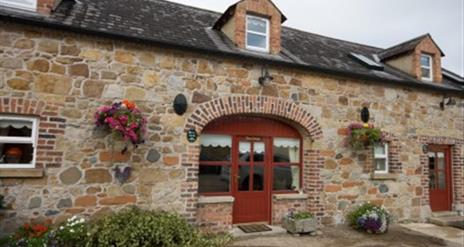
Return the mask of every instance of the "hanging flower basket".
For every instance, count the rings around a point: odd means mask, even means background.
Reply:
[[[348,130],[349,142],[350,146],[358,150],[365,148],[374,144],[375,143],[381,143],[385,140],[381,130],[379,128],[375,128],[373,124],[365,124],[353,123],[348,126]]]
[[[135,104],[127,100],[122,100],[124,101],[114,103],[110,106],[100,106],[95,114],[95,125],[98,127],[107,128],[116,136],[122,138],[125,142],[132,143],[136,147],[140,144],[144,143],[147,121]],[[127,150],[127,146],[122,151],[123,154]]]

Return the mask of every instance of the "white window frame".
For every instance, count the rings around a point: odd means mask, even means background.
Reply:
[[[246,47],[247,49],[262,52],[269,52],[270,50],[270,23],[269,19],[252,15],[247,15],[246,18],[246,26],[245,39]],[[266,46],[265,48],[254,46],[248,44],[248,33],[250,33],[263,36],[264,34],[266,37]],[[266,22],[266,32],[265,34],[258,32],[250,30],[248,30],[248,25],[249,19],[255,19]]]
[[[32,122],[32,128],[31,137],[10,137],[0,136],[0,143],[26,144],[32,144],[33,148],[33,158],[30,164],[0,164],[0,169],[5,169],[5,168],[9,169],[24,168],[35,168],[36,162],[37,147],[38,133],[38,128],[39,120],[37,117],[27,116],[4,115],[0,115],[0,120],[13,120],[28,121]]]
[[[425,54],[421,54],[420,60],[421,76],[422,79],[428,81],[432,81],[433,79],[433,57],[431,55]],[[422,63],[422,57],[426,57],[429,58],[430,63],[429,66],[424,66]],[[427,76],[422,75],[422,68],[430,70],[429,71],[429,75]]]
[[[382,144],[379,145],[385,145],[384,146],[385,152],[385,154],[376,154],[375,151],[375,145],[378,145],[380,144],[378,144],[374,144],[373,148],[374,158],[374,173],[377,174],[388,174],[389,172],[389,157],[388,143],[384,143]],[[377,159],[384,160],[385,160],[385,170],[377,170],[375,165]]]

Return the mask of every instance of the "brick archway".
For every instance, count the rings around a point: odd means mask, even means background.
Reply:
[[[313,116],[308,111],[291,101],[273,97],[263,96],[230,96],[219,98],[200,104],[187,121],[186,130],[194,128],[199,134],[207,124],[213,120],[227,115],[242,114],[256,114],[277,117],[288,120],[299,125],[309,135],[312,140],[316,140],[322,138],[322,131],[321,127]]]
[[[323,134],[321,126],[313,116],[308,111],[291,101],[286,100],[273,97],[261,96],[228,96],[214,99],[210,101],[198,105],[186,122],[185,133],[190,129],[195,129],[199,134],[212,121],[224,116],[233,115],[249,114],[271,118],[276,118],[286,121],[299,130],[305,136],[313,141],[322,138]],[[192,144],[187,145],[187,150],[182,156],[182,165],[185,169],[186,175],[185,181],[182,185],[182,191],[181,196],[185,203],[185,208],[184,215],[190,222],[194,223],[203,224],[197,221],[198,201],[198,180],[199,160],[200,144],[197,142]],[[309,146],[303,148],[303,190],[308,196],[308,203],[307,208],[317,216],[318,220],[323,216],[322,207],[320,204],[320,193],[323,188],[319,172],[319,168],[323,167],[323,159],[318,151]],[[224,230],[222,227],[230,223],[221,222],[216,230]],[[312,167],[318,169],[309,169]]]

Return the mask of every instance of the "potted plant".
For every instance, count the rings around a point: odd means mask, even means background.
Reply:
[[[317,222],[313,215],[312,214],[308,212],[304,212],[296,213],[290,212],[288,215],[283,218],[283,227],[289,232],[293,234],[315,232],[316,230]]]
[[[383,142],[383,136],[382,132],[379,128],[375,128],[373,124],[365,124],[353,123],[348,126],[348,130],[349,142],[350,146],[357,150],[365,148],[379,142]]]
[[[347,219],[349,223],[354,229],[359,230],[365,231],[372,234],[379,234],[387,232],[391,217],[389,213],[383,206],[379,206],[368,203],[365,203],[354,210],[348,214]]]

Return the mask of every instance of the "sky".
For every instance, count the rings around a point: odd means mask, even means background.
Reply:
[[[327,36],[382,48],[386,48],[429,32],[446,55],[442,60],[442,66],[464,77],[464,0],[274,0],[275,3],[288,19],[283,25],[302,30]],[[227,8],[239,0],[170,0],[171,1],[224,13]]]

